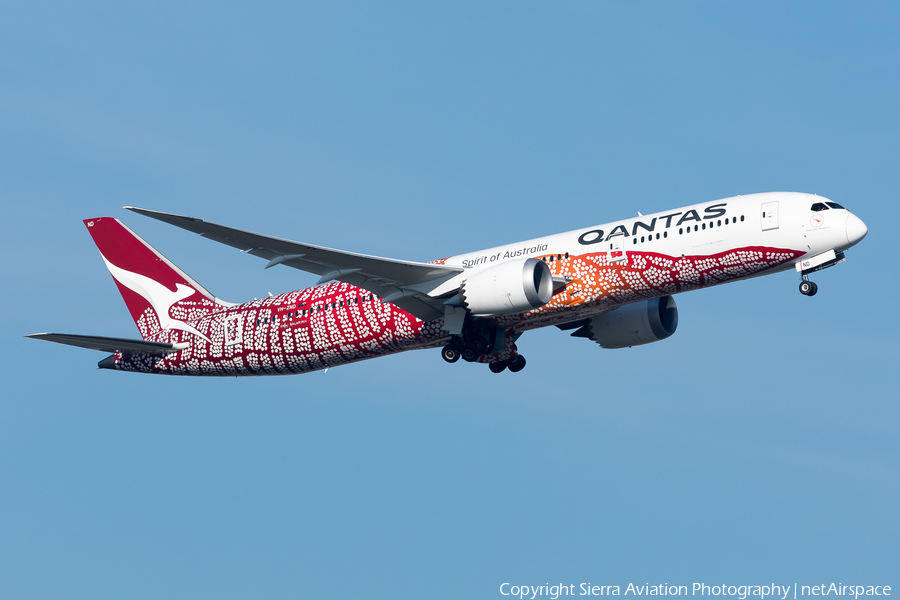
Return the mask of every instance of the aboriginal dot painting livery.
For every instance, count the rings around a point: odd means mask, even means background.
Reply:
[[[413,349],[440,348],[443,360],[487,363],[492,372],[520,371],[526,364],[515,343],[525,331],[552,325],[612,350],[659,341],[673,335],[679,322],[674,294],[793,269],[800,275],[800,293],[812,297],[818,291],[809,274],[845,261],[845,251],[866,237],[866,225],[841,205],[816,195],[782,192],[741,196],[521,242],[424,263],[375,257],[261,235],[188,217],[128,207],[132,211],[181,227],[267,260],[266,268],[282,265],[321,275],[316,286],[237,305],[219,300],[115,218],[95,218],[84,221],[137,326],[141,339],[50,333],[34,334],[30,337],[109,352],[98,366],[114,370],[181,375],[265,375],[303,373]]]

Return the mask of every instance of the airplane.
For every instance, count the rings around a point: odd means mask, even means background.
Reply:
[[[315,286],[234,305],[219,299],[168,260],[117,219],[106,217],[84,221],[138,328],[142,339],[48,333],[25,336],[112,353],[97,364],[101,369],[177,375],[233,376],[305,373],[408,350],[440,348],[444,361],[484,363],[495,373],[521,371],[527,363],[515,344],[523,332],[552,325],[611,350],[662,341],[675,333],[679,319],[674,294],[794,269],[800,276],[800,293],[813,297],[819,290],[809,275],[845,261],[845,251],[867,236],[865,222],[840,205],[816,194],[773,192],[733,197],[486,249],[428,262],[387,259],[257,234],[189,217],[132,207],[126,209],[176,226],[267,260],[266,268],[281,265],[320,275]]]

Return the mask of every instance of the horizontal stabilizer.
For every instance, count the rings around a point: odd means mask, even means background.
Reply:
[[[106,352],[137,352],[163,355],[178,351],[188,346],[186,343],[176,344],[110,337],[48,333],[39,333],[25,336],[31,338]]]

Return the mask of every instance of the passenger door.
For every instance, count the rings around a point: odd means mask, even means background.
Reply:
[[[778,229],[779,225],[778,220],[778,201],[773,202],[769,202],[761,204],[761,227],[762,231]]]
[[[607,241],[608,245],[608,258],[611,263],[615,263],[622,262],[623,264],[627,264],[627,254],[625,250],[625,236],[614,236]]]

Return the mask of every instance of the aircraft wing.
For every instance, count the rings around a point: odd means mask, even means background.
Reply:
[[[453,285],[451,280],[463,272],[462,268],[433,264],[383,258],[333,249],[254,233],[209,222],[196,218],[131,207],[124,207],[129,210],[179,227],[268,260],[267,268],[280,264],[320,275],[319,283],[338,280],[366,289],[425,321],[443,316],[443,301],[435,298],[457,290],[459,285]]]
[[[39,339],[74,346],[106,352],[136,352],[165,355],[182,349],[188,344],[176,344],[110,337],[48,333],[39,333],[24,336],[30,338]]]

